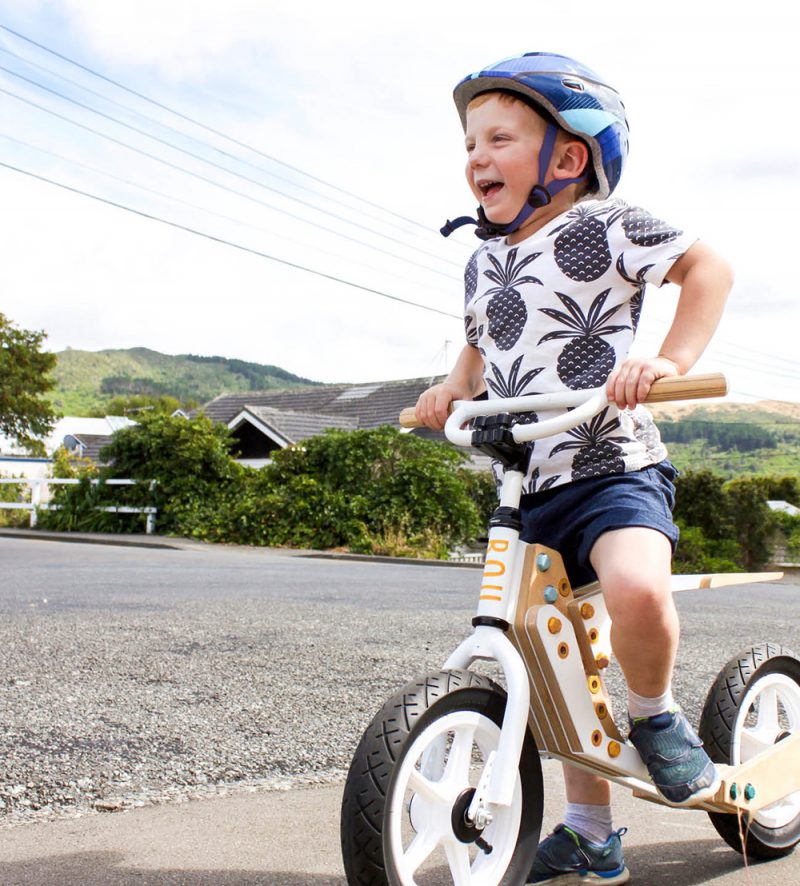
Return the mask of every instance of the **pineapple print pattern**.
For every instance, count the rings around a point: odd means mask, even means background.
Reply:
[[[529,389],[530,382],[540,373],[544,371],[544,367],[538,367],[530,370],[520,377],[519,374],[524,355],[522,353],[514,362],[506,379],[501,369],[495,363],[491,363],[491,374],[485,374],[485,381],[490,390],[499,398],[506,398],[522,396],[528,394],[538,393]],[[521,413],[517,421],[526,424],[537,422],[539,416],[534,412]]]
[[[469,304],[476,294],[478,282],[478,257],[482,251],[485,251],[485,247],[480,247],[470,258],[466,266],[464,276],[465,300],[465,305]]]
[[[540,475],[540,471],[539,467],[535,467],[530,475],[530,479],[527,483],[523,485],[523,494],[532,494],[545,491],[553,486],[559,481],[560,475],[556,474],[551,476],[546,479],[539,486]]]
[[[539,257],[540,253],[532,253],[516,263],[518,248],[509,250],[504,267],[493,254],[486,255],[493,267],[484,271],[485,276],[497,285],[483,294],[481,298],[490,297],[486,313],[489,320],[488,334],[500,350],[508,351],[515,345],[521,336],[528,318],[528,310],[518,288],[525,284],[532,283],[541,285],[541,280],[530,275],[519,276],[520,272],[530,263]]]
[[[681,235],[681,231],[656,218],[646,211],[637,207],[627,209],[622,218],[622,226],[626,237],[633,243],[640,246],[650,247],[659,245],[673,241]]]
[[[620,421],[617,416],[605,422],[609,407],[607,407],[588,422],[568,432],[567,435],[573,439],[560,443],[551,450],[550,456],[563,451],[573,449],[579,450],[572,461],[572,479],[577,480],[592,477],[624,472],[625,464],[622,458],[623,450],[616,444],[629,442],[627,435],[610,436],[612,432],[620,428]]]
[[[484,242],[470,259],[465,272],[465,336],[483,358],[485,384],[490,398],[569,390],[584,390],[601,386],[613,369],[626,359],[639,319],[646,283],[661,286],[675,261],[688,249],[694,239],[643,211],[616,200],[583,202],[520,242],[510,245],[504,237]],[[577,429],[530,447],[530,465],[524,486],[526,492],[542,491],[583,477],[640,469],[664,459],[666,453],[647,409],[620,412],[613,406]],[[520,418],[522,422],[542,421],[553,413],[539,411]],[[530,274],[533,261],[537,276]]]
[[[591,209],[582,204],[566,214],[569,222],[554,229],[551,234],[558,234],[554,243],[554,257],[558,266],[565,275],[572,280],[580,282],[590,282],[598,279],[608,270],[612,263],[612,257],[608,241],[608,228],[625,213],[625,208],[609,212],[607,205],[601,204],[600,208]]]
[[[551,340],[567,338],[571,340],[558,357],[557,368],[558,376],[567,387],[573,390],[589,389],[601,385],[614,367],[616,359],[615,349],[602,338],[631,327],[623,325],[604,325],[622,306],[618,305],[604,312],[602,310],[611,289],[606,289],[594,299],[589,310],[585,316],[576,300],[563,293],[555,293],[567,310],[566,312],[550,308],[539,308],[541,312],[567,327],[548,333],[539,340],[539,344]]]
[[[630,301],[631,323],[633,332],[635,333],[640,319],[646,281],[646,275],[653,265],[647,265],[639,269],[635,277],[630,276],[625,267],[624,260],[624,253],[619,254],[616,264],[616,268],[620,276],[635,287],[634,293]]]

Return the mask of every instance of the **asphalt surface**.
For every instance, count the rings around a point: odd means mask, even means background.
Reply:
[[[271,551],[186,545],[173,549],[127,548],[0,538],[0,883],[4,884],[270,884],[274,886],[345,886],[338,846],[338,813],[343,775],[359,734],[385,697],[413,676],[436,668],[470,627],[477,577],[474,569],[309,559]],[[725,662],[748,644],[769,640],[800,648],[800,586],[784,583],[679,594],[683,639],[675,692],[695,722],[709,685]],[[673,811],[634,800],[616,789],[616,826],[627,825],[626,856],[640,883],[800,883],[800,855],[747,870],[716,834],[704,813]],[[547,763],[546,829],[557,821],[562,797],[557,766]]]

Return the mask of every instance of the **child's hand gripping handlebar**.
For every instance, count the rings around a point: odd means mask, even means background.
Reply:
[[[537,423],[517,424],[512,429],[513,438],[519,443],[539,439],[568,430],[589,419],[608,404],[606,386],[593,389],[474,401],[453,401],[451,413],[443,430],[450,441],[460,446],[470,446],[473,431],[461,427],[472,418],[484,415],[563,409],[571,411]],[[663,378],[653,384],[645,402],[652,403],[726,396],[728,383],[721,373],[702,375]],[[402,427],[411,429],[424,426],[417,420],[414,406],[403,410],[399,419]]]

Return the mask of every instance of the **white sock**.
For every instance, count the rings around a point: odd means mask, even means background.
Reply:
[[[567,802],[564,824],[569,828],[591,842],[601,844],[605,843],[613,831],[612,822],[612,811],[610,805],[582,804]]]
[[[664,693],[656,697],[645,697],[637,694],[628,687],[628,709],[631,719],[643,717],[651,717],[671,710],[676,707],[672,691],[671,684]]]

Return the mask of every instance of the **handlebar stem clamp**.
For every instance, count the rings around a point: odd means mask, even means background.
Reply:
[[[526,472],[531,457],[531,448],[515,441],[511,429],[517,421],[516,417],[506,413],[496,415],[480,416],[473,418],[471,445],[485,454],[497,460],[507,469]]]

